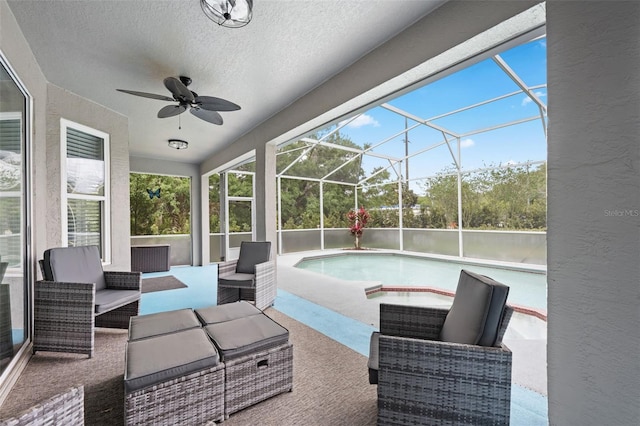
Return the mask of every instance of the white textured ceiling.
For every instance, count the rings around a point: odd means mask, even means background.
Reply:
[[[48,81],[129,117],[130,154],[135,156],[200,163],[221,147],[226,146],[440,5],[443,0],[348,0],[344,1],[324,0],[254,0],[254,20],[246,27],[235,29],[220,27],[207,19],[201,10],[199,0],[79,0],[15,0],[9,4]],[[205,122],[186,112],[180,116],[182,130],[178,129],[178,117],[156,119],[157,111],[169,102],[139,97],[117,92],[116,88],[169,95],[163,84],[164,77],[187,75],[193,79],[190,89],[201,95],[222,97],[242,106],[240,111],[221,113],[225,124],[218,126]],[[189,150],[175,151],[165,143],[170,137],[189,140]]]

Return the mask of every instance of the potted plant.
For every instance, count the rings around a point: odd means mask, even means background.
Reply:
[[[361,207],[357,210],[350,210],[347,216],[350,223],[350,232],[355,238],[355,249],[360,251],[361,247],[361,238],[364,229],[370,217],[364,207]]]

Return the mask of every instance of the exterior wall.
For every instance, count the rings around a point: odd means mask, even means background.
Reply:
[[[191,177],[191,244],[190,263],[193,265],[203,265],[202,256],[202,242],[200,237],[203,221],[202,218],[202,179],[201,179],[198,166],[190,164],[178,162],[155,160],[151,161],[147,158],[135,157],[131,156],[129,160],[130,162],[130,171],[134,173],[144,173],[185,177]],[[184,256],[175,257],[175,262],[184,262]],[[129,179],[129,172],[127,172],[127,183]],[[183,263],[171,263],[174,264],[185,264]],[[203,223],[208,223],[207,219]],[[130,225],[127,223],[128,230]]]
[[[547,2],[547,26],[549,117],[548,151],[548,372],[549,420],[551,425],[640,425],[640,261],[640,145],[638,141],[640,134],[640,3],[609,1],[572,2],[551,0]]]
[[[111,265],[105,265],[105,269],[126,270],[130,269],[130,228],[129,224],[130,208],[129,188],[128,119],[121,115],[49,83],[47,93],[46,115],[47,119],[46,147],[47,153],[47,208],[46,223],[47,243],[45,248],[61,245],[61,201],[60,148],[60,119],[63,118],[105,132],[110,136],[111,222]],[[43,249],[36,252],[37,257],[42,255]]]

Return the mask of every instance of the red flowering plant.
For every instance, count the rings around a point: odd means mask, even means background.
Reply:
[[[370,217],[364,207],[360,207],[360,209],[356,210],[350,210],[347,215],[350,225],[350,232],[355,238],[355,250],[361,250],[360,239],[363,233],[363,231]]]

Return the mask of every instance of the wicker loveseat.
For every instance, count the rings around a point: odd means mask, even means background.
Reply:
[[[443,425],[508,425],[510,420],[511,375],[512,355],[509,349],[501,343],[513,311],[506,303],[508,288],[486,277],[463,270],[451,309],[385,304],[380,304],[380,332],[372,334],[369,364],[370,383],[378,385],[378,424]]]
[[[129,272],[103,271],[98,246],[76,247],[53,248],[44,251],[44,258],[40,263],[44,279],[35,283],[34,306],[34,332],[33,351],[48,351],[86,354],[92,357],[94,349],[94,328],[99,327],[128,329],[130,317],[138,315],[141,292],[141,272]]]
[[[50,426],[54,425],[75,426],[84,426],[84,386],[78,385],[37,404],[14,417],[0,420],[0,426]]]

